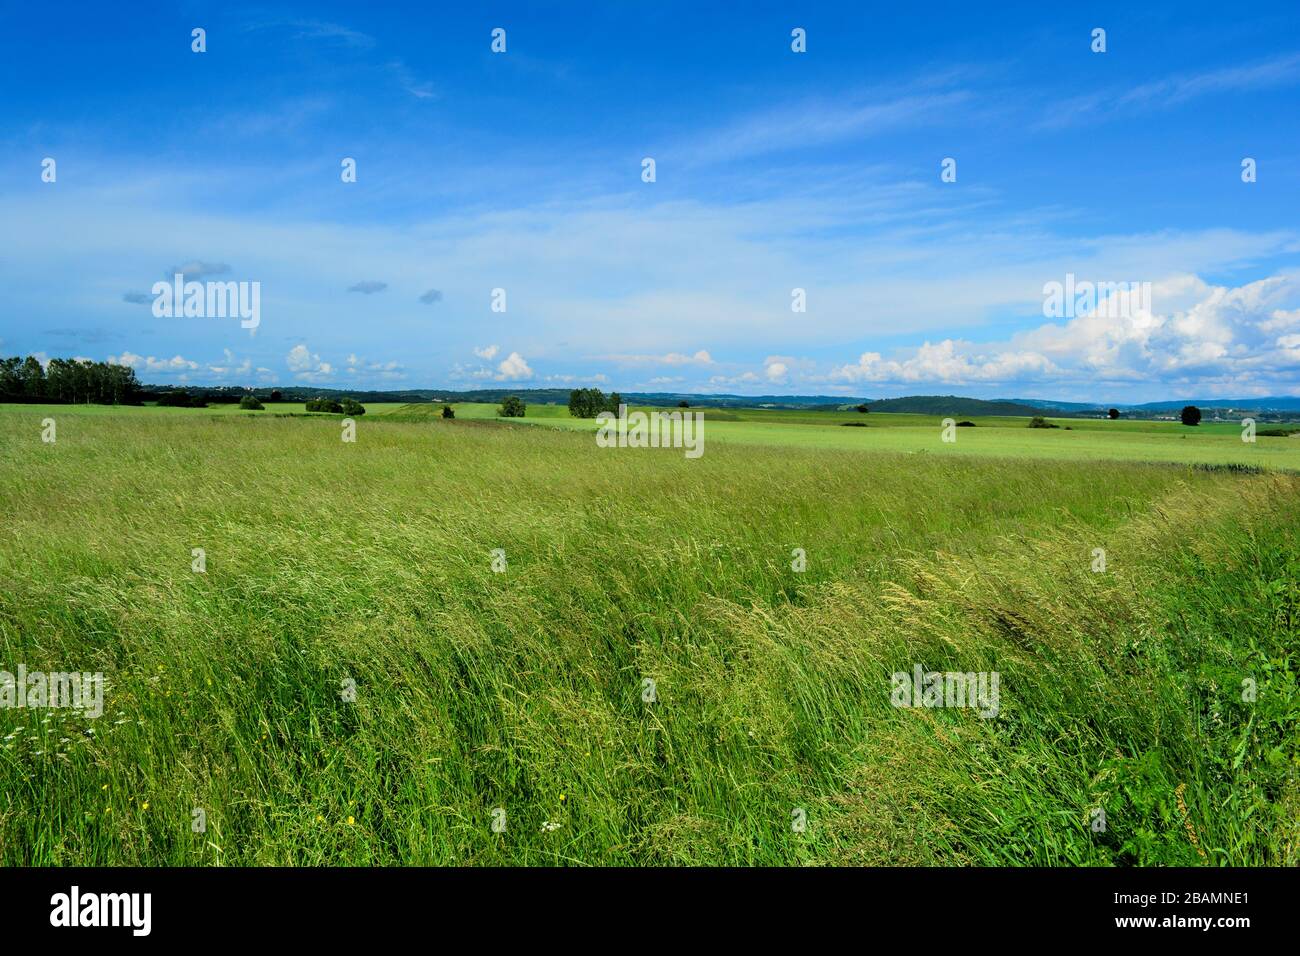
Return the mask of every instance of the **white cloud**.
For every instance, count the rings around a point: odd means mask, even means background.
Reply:
[[[355,379],[359,377],[374,378],[389,380],[404,378],[403,366],[396,361],[380,362],[371,361],[352,353],[347,356],[344,372]]]
[[[224,357],[222,364],[207,365],[208,370],[217,376],[227,378],[249,378],[253,372],[252,360],[246,356],[242,362],[237,362],[236,355],[229,349],[223,349]]]
[[[851,383],[942,383],[949,384],[1004,383],[1025,380],[1037,380],[1056,370],[1051,362],[1042,356],[1031,353],[999,352],[965,354],[970,344],[949,339],[933,344],[927,341],[909,357],[901,360],[886,360],[877,352],[863,353],[856,364],[842,366],[833,370],[830,377],[832,381]]]
[[[199,369],[198,363],[177,355],[169,359],[161,359],[150,356],[146,357],[126,351],[118,356],[109,356],[107,361],[112,364],[117,364],[131,367],[139,371],[154,373],[169,373],[182,372]]]
[[[940,383],[950,385],[1036,383],[1157,383],[1205,388],[1207,392],[1257,394],[1270,390],[1294,391],[1300,370],[1300,276],[1286,273],[1236,287],[1212,286],[1193,275],[1180,275],[1154,285],[1151,310],[1141,307],[1136,296],[1121,296],[1124,307],[1103,315],[1099,310],[1061,323],[1045,324],[1002,343],[977,344],[948,338],[886,358],[879,352],[864,352],[856,363],[835,368],[827,380],[845,383]]]
[[[499,346],[494,344],[480,348],[473,348],[474,355],[486,361],[493,360],[500,351]]]
[[[299,344],[290,350],[286,357],[286,364],[296,377],[308,381],[314,381],[324,379],[333,374],[333,367],[328,363],[322,361],[319,355],[311,352],[305,344]]]
[[[534,373],[525,360],[518,352],[511,352],[509,356],[498,365],[498,379],[515,381],[531,379]]]
[[[698,350],[693,355],[689,355],[677,352],[670,352],[663,354],[620,354],[597,356],[598,359],[628,365],[659,364],[673,366],[696,365],[711,365],[715,363],[708,351]]]

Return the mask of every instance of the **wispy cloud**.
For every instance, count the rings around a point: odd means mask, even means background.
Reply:
[[[1132,87],[1115,87],[1095,91],[1054,104],[1039,125],[1045,128],[1058,128],[1096,119],[1180,106],[1202,97],[1231,93],[1242,93],[1291,86],[1300,83],[1300,54],[1289,54],[1251,64],[1175,74]]]
[[[885,98],[878,96],[855,103],[832,100],[813,99],[760,112],[732,123],[696,141],[683,144],[676,149],[689,163],[718,163],[779,152],[805,150],[830,144],[881,135],[904,126],[927,125],[943,118],[951,121],[957,110],[968,107],[975,95],[969,90],[926,90],[918,92],[904,92]]]

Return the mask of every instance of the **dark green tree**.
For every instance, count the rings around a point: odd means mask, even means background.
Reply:
[[[0,398],[11,399],[22,395],[22,380],[21,373],[22,359],[16,356],[0,359]]]
[[[320,412],[338,414],[343,412],[343,406],[335,400],[323,397],[318,397],[307,402],[305,407],[308,412]]]
[[[592,418],[605,407],[605,397],[602,391],[596,388],[583,388],[571,390],[569,400],[569,412],[572,417],[583,418]]]
[[[20,367],[20,375],[22,386],[22,393],[24,397],[31,399],[45,397],[45,374],[41,363],[33,356],[28,355]]]

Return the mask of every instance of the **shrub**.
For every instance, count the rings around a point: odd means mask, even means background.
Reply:
[[[521,418],[525,416],[526,406],[524,402],[515,396],[507,396],[498,410],[498,416],[510,418],[517,417]]]
[[[1184,407],[1180,414],[1180,419],[1183,425],[1192,426],[1198,426],[1201,420],[1202,414],[1198,407],[1189,405]]]
[[[443,405],[441,412],[441,417],[445,419],[454,419],[455,415],[454,410],[450,405]]]
[[[264,406],[254,395],[246,395],[241,398],[239,405],[240,409],[245,410],[263,410]]]
[[[183,390],[176,390],[159,395],[157,401],[158,406],[173,407],[184,407],[203,408],[207,407],[207,403],[203,397],[199,395],[192,396]]]
[[[306,403],[306,410],[310,412],[343,413],[343,407],[339,402],[323,397],[310,400]]]
[[[683,400],[679,401],[677,407],[682,408],[689,408],[690,406],[688,401]]]
[[[1120,417],[1120,413],[1118,409],[1114,408],[1110,408],[1108,412],[1108,416],[1111,420],[1115,420]]]
[[[1028,425],[1029,428],[1058,428],[1059,426],[1050,422],[1041,416],[1034,416],[1030,421]]]
[[[363,405],[357,401],[349,397],[345,397],[341,403],[342,412],[346,415],[351,416],[357,416],[364,415],[366,411]]]
[[[976,427],[975,423],[971,421],[965,420],[956,423],[956,427]]]
[[[862,403],[855,406],[855,410],[860,413],[864,413],[864,414],[869,412],[869,407],[866,403]]]

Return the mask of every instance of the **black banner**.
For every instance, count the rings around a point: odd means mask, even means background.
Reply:
[[[267,940],[335,945],[351,940],[373,942],[375,934],[488,929],[493,940],[634,939],[640,934],[681,941],[684,933],[707,937],[712,932],[756,937],[786,929],[843,933],[859,939],[900,931],[920,941],[935,932],[971,940],[1125,938],[1186,940],[1194,935],[1225,944],[1262,930],[1269,938],[1292,927],[1300,872],[1280,869],[1017,870],[857,869],[753,870],[407,869],[96,869],[0,870],[0,909],[10,944],[35,936],[75,938],[78,943],[111,938],[126,943]]]

